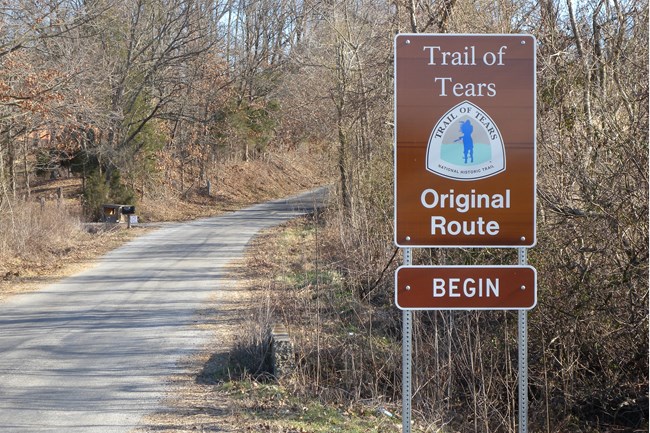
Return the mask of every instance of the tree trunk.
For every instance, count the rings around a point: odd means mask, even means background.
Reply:
[[[12,196],[15,200],[17,193],[16,174],[16,162],[15,147],[12,141],[10,136],[8,146],[9,155],[8,153],[9,162],[8,160],[9,166],[9,180]]]
[[[338,153],[338,165],[340,178],[342,202],[344,210],[347,212],[351,209],[351,200],[349,192],[349,183],[346,164],[347,160],[347,138],[346,138],[343,126],[343,116],[342,111],[339,107],[337,110],[337,122],[339,146]]]
[[[583,105],[588,129],[589,137],[590,139],[593,125],[591,105],[591,90],[590,88],[592,76],[590,67],[584,48],[573,10],[573,4],[572,0],[567,0],[567,4],[570,22],[578,54],[582,63],[585,75],[585,80],[583,92]],[[588,149],[589,153],[592,149]]]
[[[23,159],[24,181],[26,198],[29,198],[31,194],[30,183],[30,173],[28,161],[28,142],[29,140],[26,136],[23,140]]]

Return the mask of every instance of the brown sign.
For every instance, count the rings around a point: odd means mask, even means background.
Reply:
[[[467,310],[482,309],[493,310],[532,309],[536,304],[536,270],[529,266],[412,266],[402,266],[396,272],[396,304],[401,309],[442,310]]]
[[[528,35],[416,35],[397,35],[395,42],[395,242],[400,247],[472,246],[495,247],[529,247],[535,244],[536,181],[535,138],[536,115],[535,88],[535,38]]]

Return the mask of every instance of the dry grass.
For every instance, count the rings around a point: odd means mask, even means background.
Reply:
[[[81,222],[81,178],[71,178],[39,182],[31,187],[31,200],[4,201],[0,207],[0,299],[10,294],[33,289],[79,271],[92,264],[93,260],[143,232],[142,228],[128,231],[122,226],[107,227],[89,232]],[[208,197],[206,187],[195,186],[181,196],[162,185],[147,194],[136,207],[141,222],[172,221],[188,220],[215,215],[254,203],[289,195],[324,184],[329,177],[319,156],[300,151],[246,162],[234,161],[222,163],[215,169],[219,174],[213,183],[213,193]],[[64,198],[60,204],[57,200],[57,191],[61,187]]]
[[[65,205],[59,206],[54,202],[46,202],[44,206],[31,202],[17,202],[12,204],[6,203],[0,214],[0,300],[16,293],[32,290],[63,277],[76,273],[91,265],[95,258],[104,254],[144,231],[140,228],[128,231],[121,226],[101,227],[92,233],[85,229],[78,216],[78,210]]]
[[[331,176],[325,169],[330,165],[323,162],[323,156],[314,155],[302,151],[278,155],[269,155],[262,159],[246,161],[229,161],[219,164],[214,170],[215,174],[212,179],[212,191],[208,197],[206,184],[196,181],[181,194],[165,181],[138,203],[138,213],[143,221],[175,221],[193,219],[200,217],[216,215],[226,211],[237,209],[253,204],[290,195],[320,186],[330,181]]]
[[[287,314],[295,313],[292,335],[313,337],[314,329],[307,320],[302,331],[296,327],[305,313],[293,304],[295,293],[288,300],[285,290],[294,277],[307,282],[312,271],[314,232],[304,226],[305,220],[297,220],[271,230],[253,240],[242,262],[233,267],[229,279],[202,313],[206,319],[198,322],[209,323],[213,335],[201,354],[185,360],[182,364],[186,373],[171,378],[171,389],[164,403],[165,409],[146,417],[141,426],[131,433],[215,431],[220,432],[328,433],[335,432],[360,433],[364,432],[393,433],[401,431],[399,418],[380,414],[378,402],[358,402],[354,404],[340,404],[320,399],[304,381],[308,378],[298,371],[277,383],[255,367],[262,360],[257,357],[263,327],[284,322]],[[302,288],[303,304],[313,301],[311,290]],[[300,353],[311,345],[303,338],[304,346],[299,348]],[[252,355],[256,359],[246,359],[245,353]],[[279,299],[287,310],[283,311]]]

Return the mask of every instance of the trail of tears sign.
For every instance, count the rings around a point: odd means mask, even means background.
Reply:
[[[395,244],[401,247],[530,247],[536,243],[535,206],[535,39],[528,35],[402,35],[395,37]]]

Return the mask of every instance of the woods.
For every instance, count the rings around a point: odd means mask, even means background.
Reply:
[[[2,66],[2,177],[3,199],[30,196],[29,183],[39,172],[67,169],[86,178],[97,170],[109,185],[113,172],[120,172],[122,184],[141,194],[161,180],[167,184],[175,176],[173,189],[184,192],[200,179],[204,182],[214,161],[237,157],[246,159],[262,152],[278,132],[277,93],[277,77],[290,43],[298,39],[297,12],[287,6],[274,17],[269,4],[222,3],[193,1],[138,1],[47,2],[15,1],[7,5],[2,16],[3,33]]]
[[[319,285],[319,290],[349,298],[348,313],[329,318],[358,330],[359,339],[339,340],[330,335],[329,348],[306,346],[304,372],[317,386],[309,391],[344,401],[355,399],[399,399],[399,313],[393,304],[393,272],[399,260],[392,242],[393,74],[392,43],[396,33],[530,33],[537,38],[537,98],[538,242],[528,259],[538,272],[539,304],[529,317],[531,428],[535,431],[642,431],[648,424],[648,6],[643,0],[538,1],[422,0],[85,0],[11,0],[0,5],[0,218],[9,221],[17,203],[34,202],[34,181],[63,176],[83,177],[85,214],[90,217],[102,199],[132,200],[169,194],[179,198],[219,177],[219,163],[230,160],[249,161],[299,149],[329,156],[336,179],[337,199],[318,222],[328,251],[317,258],[320,267],[336,274],[342,285]],[[418,313],[415,320],[415,405],[419,418],[463,431],[516,431],[516,318],[508,312]],[[414,264],[515,263],[512,250],[429,250],[416,251]]]

